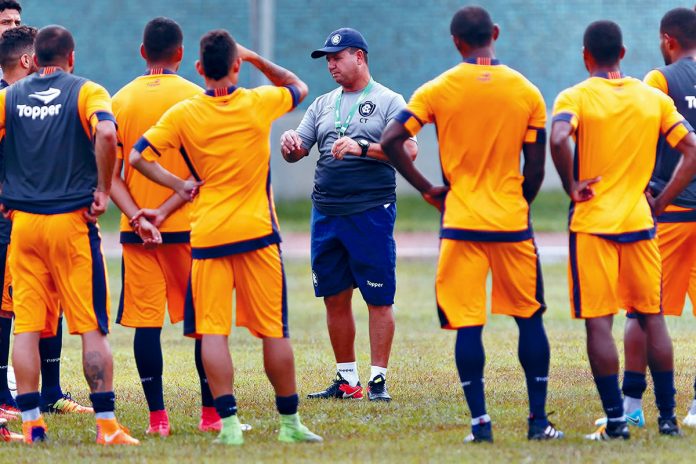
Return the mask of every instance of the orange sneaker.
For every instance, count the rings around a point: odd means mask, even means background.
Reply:
[[[90,414],[94,413],[93,408],[81,405],[71,397],[71,393],[67,392],[63,396],[53,403],[47,406],[45,411],[42,412],[61,414],[68,414],[72,413],[77,414]]]
[[[0,419],[0,441],[5,442],[20,442],[24,440],[24,436],[21,434],[15,433],[9,430],[7,426],[7,419]]]
[[[42,442],[47,440],[47,434],[46,436],[47,427],[41,415],[37,420],[28,421],[24,421],[22,424],[23,437],[25,443],[30,444],[37,442]]]
[[[115,419],[96,419],[97,425],[97,436],[96,443],[104,445],[137,445],[141,444],[138,440],[130,436],[128,429],[124,427]]]
[[[160,411],[154,411],[150,412],[149,426],[147,430],[146,429],[146,434],[158,435],[162,437],[166,437],[170,435],[170,426],[167,412],[165,409]]]

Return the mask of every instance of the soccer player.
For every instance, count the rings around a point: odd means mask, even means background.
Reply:
[[[123,289],[117,322],[124,326],[135,328],[134,349],[136,364],[150,412],[150,423],[147,433],[168,436],[170,431],[169,419],[165,408],[162,383],[163,359],[160,338],[166,310],[173,324],[184,319],[184,303],[191,265],[189,204],[176,193],[147,179],[130,165],[119,149],[110,196],[123,212],[121,220],[121,241],[123,248]],[[116,118],[121,145],[129,150],[146,130],[155,124],[165,111],[178,102],[202,93],[203,89],[176,74],[183,56],[183,36],[180,26],[171,19],[161,17],[151,20],[145,27],[140,51],[147,64],[146,73],[130,82],[113,97],[113,110]],[[195,358],[201,385],[202,409],[199,429],[203,431],[221,430],[220,418],[215,410],[200,356],[200,340],[195,341]],[[168,171],[185,178],[190,176],[189,168],[177,150],[163,150],[158,160]],[[155,248],[144,247],[142,238],[134,231],[154,226],[160,229],[162,245]],[[146,209],[147,216],[139,215],[139,209]],[[136,230],[131,224],[137,223]]]
[[[693,276],[696,269],[696,178],[666,209],[664,213],[657,217],[657,231],[659,248],[662,259],[662,307],[665,315],[681,316],[690,284],[696,282]],[[660,47],[665,63],[664,67],[654,70],[646,75],[644,82],[670,96],[679,111],[693,127],[696,123],[696,47],[696,10],[685,8],[675,8],[664,14],[660,26]],[[629,425],[643,426],[644,422],[641,399],[647,385],[645,378],[647,363],[645,350],[646,334],[639,319],[629,317],[626,323],[626,341],[625,346],[626,368],[622,390],[624,395],[624,408]],[[665,137],[661,136],[658,144],[656,164],[650,184],[653,195],[662,191],[671,178],[682,154],[670,146]],[[696,426],[696,398],[683,422],[687,426]],[[692,305],[696,302],[692,295]]]
[[[307,95],[307,86],[294,74],[235,43],[227,31],[215,30],[204,35],[200,43],[200,59],[195,66],[206,82],[207,91],[175,105],[136,144],[130,154],[130,165],[152,180],[171,189],[188,199],[200,188],[191,212],[191,242],[193,263],[184,324],[185,335],[202,337],[202,358],[217,410],[224,424],[216,442],[231,445],[242,445],[243,439],[233,387],[233,368],[227,340],[231,328],[233,291],[236,299],[236,325],[246,327],[254,335],[262,339],[265,370],[276,392],[276,405],[281,416],[279,440],[285,442],[322,441],[320,437],[309,431],[299,420],[293,353],[288,337],[286,287],[279,245],[280,238],[270,182],[270,130],[272,121],[289,111]],[[260,70],[275,85],[249,89],[236,87],[241,61],[247,61]],[[159,164],[160,157],[169,150],[180,150],[196,181],[179,178]]]
[[[625,54],[620,27],[611,21],[596,21],[586,28],[583,40],[583,56],[590,78],[562,92],[555,101],[551,140],[552,156],[565,190],[572,199],[570,214],[570,259],[569,274],[572,316],[585,321],[588,357],[593,375],[608,421],[595,432],[585,437],[591,440],[626,439],[630,437],[618,382],[619,358],[611,331],[614,316],[621,307],[634,317],[644,335],[643,341],[631,341],[627,331],[625,344],[646,353],[654,382],[656,401],[659,412],[658,425],[660,434],[676,436],[681,433],[674,415],[675,399],[672,344],[661,309],[661,264],[653,214],[659,215],[689,183],[696,172],[696,139],[688,122],[680,115],[670,97],[636,79],[624,76],[620,70],[620,61]],[[681,164],[655,201],[645,195],[656,157],[655,149],[660,133],[665,141],[684,154]],[[627,356],[626,369],[632,371],[632,359]],[[576,155],[571,148],[571,137],[576,141]]]
[[[286,161],[295,162],[307,156],[312,146],[318,143],[319,153],[315,174],[315,185],[312,195],[311,262],[315,296],[324,298],[329,334],[336,361],[336,375],[332,384],[323,391],[310,394],[308,398],[363,399],[363,390],[359,380],[354,344],[356,331],[351,304],[354,286],[359,288],[368,308],[371,357],[371,369],[367,391],[369,400],[391,401],[386,385],[387,368],[395,329],[393,306],[396,287],[396,253],[393,232],[396,214],[395,171],[388,162],[378,141],[386,125],[406,105],[403,97],[373,80],[368,67],[368,46],[362,35],[354,29],[340,28],[329,35],[323,47],[312,52],[312,58],[326,57],[329,72],[340,87],[317,98],[308,109],[298,128],[284,133],[281,138],[281,151]],[[417,151],[416,141],[408,140],[407,148],[414,159]]]
[[[540,188],[544,175],[546,107],[540,91],[524,77],[495,58],[494,43],[499,35],[499,28],[483,8],[471,6],[457,10],[451,21],[450,29],[454,45],[464,61],[417,89],[408,105],[387,128],[382,138],[382,146],[395,167],[428,201],[443,212],[439,260],[436,281],[438,315],[443,328],[457,331],[455,360],[472,419],[472,431],[465,442],[489,442],[493,440],[491,419],[487,412],[484,393],[484,351],[482,333],[486,318],[486,283],[488,272],[492,271],[492,313],[513,316],[519,330],[518,356],[525,373],[529,399],[528,440],[560,439],[564,435],[547,420],[546,407],[550,352],[542,317],[545,308],[541,270],[529,217],[529,206]],[[440,149],[440,159],[446,186],[434,186],[420,173],[404,150],[403,143],[427,124],[435,121]],[[524,169],[520,168],[520,151],[525,157]]]
[[[74,67],[74,41],[69,31],[59,26],[47,26],[36,35],[34,60],[40,71],[0,92],[0,129],[6,129],[4,147],[5,176],[0,202],[10,212],[13,221],[9,265],[13,280],[13,307],[15,315],[15,335],[13,358],[19,393],[16,400],[22,415],[25,443],[46,440],[46,427],[40,409],[41,400],[38,388],[40,364],[39,338],[56,334],[61,306],[71,332],[82,337],[84,373],[89,385],[97,423],[97,444],[138,444],[117,421],[114,414],[113,369],[111,352],[107,338],[109,319],[109,302],[106,272],[96,218],[106,210],[115,158],[117,134],[109,96],[103,87],[71,74]]]

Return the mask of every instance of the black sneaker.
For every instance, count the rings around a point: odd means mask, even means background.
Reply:
[[[480,423],[472,426],[472,431],[464,440],[465,443],[493,443],[492,424],[489,420],[486,422]]]
[[[678,425],[676,417],[671,418],[658,418],[658,427],[660,435],[673,436],[682,436],[683,434]]]
[[[564,433],[556,429],[554,424],[546,419],[536,419],[531,416],[528,420],[528,440],[548,440],[561,439],[564,437]]]
[[[604,441],[616,439],[622,439],[626,440],[630,439],[630,434],[626,420],[620,421],[613,421],[609,420],[606,425],[602,425],[593,433],[585,436],[586,439],[594,441]]]
[[[385,377],[380,374],[372,380],[368,382],[368,389],[367,387],[368,399],[371,401],[377,401],[390,402],[392,399],[387,390]]]
[[[336,377],[333,382],[326,390],[306,395],[308,399],[328,399],[332,398],[343,399],[363,399],[363,389],[359,381],[355,387],[351,387],[349,383],[337,372]]]

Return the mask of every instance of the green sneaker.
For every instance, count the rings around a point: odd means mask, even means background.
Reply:
[[[236,414],[222,419],[222,428],[217,438],[212,442],[216,444],[240,446],[244,443],[243,434],[240,422]]]
[[[297,413],[292,415],[280,415],[281,422],[278,440],[285,443],[316,442],[322,442],[323,438],[315,434],[300,422],[299,416]]]

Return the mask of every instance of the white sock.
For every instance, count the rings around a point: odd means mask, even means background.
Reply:
[[[696,414],[696,399],[694,399],[692,403],[691,408],[689,412],[689,414]]]
[[[115,415],[114,411],[108,411],[110,412],[105,412],[95,413],[96,420],[97,419],[115,419]]]
[[[381,375],[386,379],[387,368],[383,367],[376,366],[372,365],[371,368],[370,380],[374,380],[378,375]]]
[[[21,412],[22,420],[24,422],[37,420],[41,416],[41,412],[39,407],[37,407],[30,410],[24,411]]]
[[[359,381],[357,366],[357,362],[350,362],[348,363],[337,363],[337,372],[348,382],[351,387],[355,387]]]
[[[634,398],[629,396],[625,396],[623,401],[624,409],[625,414],[629,414],[634,412],[642,408],[642,399],[638,398]]]
[[[487,414],[480,416],[472,419],[471,422],[472,425],[479,425],[491,422],[491,417]]]

